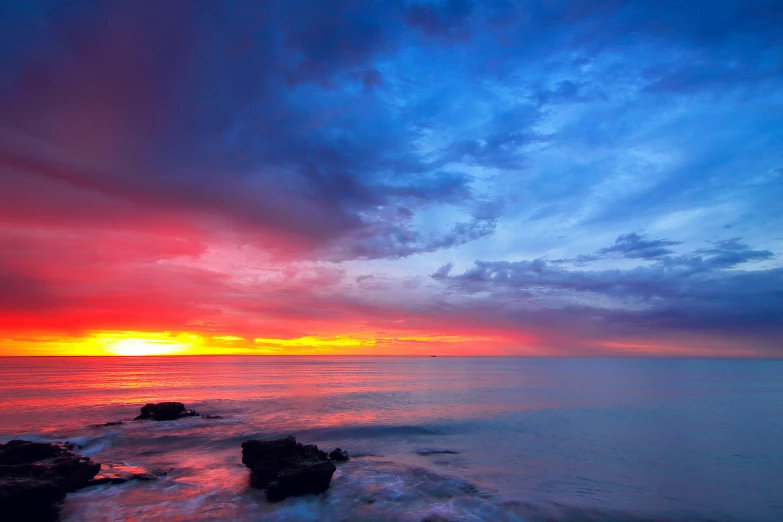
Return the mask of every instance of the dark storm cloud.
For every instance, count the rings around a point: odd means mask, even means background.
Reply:
[[[481,73],[481,63],[490,60],[498,73],[523,56],[544,58],[552,51],[543,44],[557,42],[592,56],[610,46],[630,45],[625,36],[684,45],[704,56],[697,66],[705,69],[729,42],[735,55],[746,54],[765,37],[768,47],[781,16],[774,2],[755,1],[694,4],[592,2],[504,3],[453,0],[410,4],[343,0],[327,2],[140,2],[112,4],[86,1],[65,4],[45,1],[5,6],[3,15],[10,30],[0,50],[4,65],[0,92],[0,119],[5,127],[55,145],[62,154],[25,158],[7,147],[2,157],[4,169],[25,169],[23,161],[36,161],[34,172],[156,205],[179,205],[231,217],[249,225],[299,236],[309,243],[339,243],[343,235],[375,235],[391,258],[448,246],[491,234],[492,223],[479,221],[441,223],[443,238],[413,242],[392,222],[389,231],[377,225],[386,213],[381,207],[405,206],[416,212],[424,198],[434,205],[459,195],[469,199],[471,178],[443,172],[441,167],[451,162],[515,170],[525,165],[524,147],[552,139],[537,129],[543,115],[535,107],[522,104],[511,110],[497,111],[485,126],[451,140],[439,153],[425,154],[412,147],[417,132],[389,105],[389,94],[374,93],[387,84],[379,62],[393,58],[412,32],[461,45],[472,45],[476,63],[467,65],[472,73]],[[538,104],[595,100],[606,87],[569,77],[539,88],[533,99]],[[679,73],[665,68],[647,68],[650,89],[659,90]],[[65,157],[87,158],[94,168],[65,169]],[[778,69],[766,62],[757,66],[771,78]],[[735,71],[737,78],[748,77],[747,71]],[[468,79],[460,89],[472,89]]]
[[[153,206],[179,206],[231,216],[247,224],[281,230],[322,244],[346,233],[374,226],[373,214],[378,207],[405,204],[407,200],[442,202],[456,196],[469,199],[468,176],[441,174],[410,149],[407,131],[389,126],[389,116],[371,94],[344,94],[353,82],[367,88],[382,85],[382,75],[368,63],[391,46],[397,9],[358,2],[298,2],[277,4],[143,3],[99,4],[72,8],[64,17],[56,4],[40,4],[41,16],[28,38],[26,51],[18,41],[12,50],[28,53],[27,61],[20,60],[3,88],[0,112],[5,127],[52,142],[63,156],[6,145],[2,153],[3,169],[20,169]],[[87,157],[86,165],[74,165],[64,157]],[[13,14],[23,19],[30,15],[21,7]]]

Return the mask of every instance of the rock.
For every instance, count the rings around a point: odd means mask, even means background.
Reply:
[[[431,514],[423,519],[421,522],[451,522],[446,518],[438,514]]]
[[[141,481],[155,480],[161,475],[165,475],[165,472],[154,472],[142,467],[123,464],[104,464],[101,468],[100,472],[89,482],[90,486],[106,484],[121,484],[133,480],[143,480]]]
[[[149,403],[141,408],[141,414],[133,420],[151,419],[157,421],[163,421],[174,420],[186,417],[199,416],[199,413],[193,410],[186,409],[183,403],[177,402],[163,402],[159,403]]]
[[[336,449],[329,453],[328,456],[329,459],[334,462],[344,462],[349,460],[348,452],[340,448],[336,448]]]
[[[73,452],[78,446],[66,443],[43,443],[13,440],[4,444],[0,443],[0,510],[5,520],[41,520],[53,517],[51,506],[66,497],[66,493],[87,486],[100,469],[101,465]]]
[[[110,421],[112,422],[108,422],[101,424],[96,424],[92,426],[96,427],[108,427],[122,425],[124,424],[124,421]]]
[[[281,500],[289,496],[320,493],[328,489],[333,474],[336,469],[333,463],[328,460],[326,453],[314,445],[305,445],[298,443],[294,437],[270,441],[250,440],[242,442],[242,461],[251,471],[251,485],[261,489],[266,488],[268,500],[273,502]]]
[[[279,473],[277,479],[269,483],[267,490],[267,499],[272,502],[280,501],[290,496],[295,496],[319,493],[329,488],[331,478],[335,470],[335,465],[328,461],[312,463],[303,463],[296,467]]]
[[[223,417],[219,415],[203,415],[202,417],[203,419],[212,420],[216,420],[223,419]]]

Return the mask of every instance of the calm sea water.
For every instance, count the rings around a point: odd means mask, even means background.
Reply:
[[[534,520],[656,520],[783,521],[783,361],[741,360],[510,358],[210,357],[115,358],[0,358],[0,439],[73,440],[98,462],[122,463],[169,471],[157,481],[93,487],[68,496],[61,510],[64,521],[136,520],[385,520],[416,521],[435,513],[449,520],[529,521]],[[269,505],[261,492],[248,488],[248,471],[241,463],[240,441],[249,438],[270,438],[290,434],[328,450],[340,445],[355,457],[337,470],[329,493]],[[222,415],[222,420],[189,419],[160,423],[139,421],[111,427],[94,427],[103,422],[133,419],[142,403],[177,399],[205,414]]]

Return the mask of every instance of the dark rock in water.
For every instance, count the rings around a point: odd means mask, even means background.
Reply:
[[[334,450],[328,454],[329,459],[335,462],[344,462],[349,460],[348,452],[338,447]]]
[[[448,455],[456,455],[460,453],[459,451],[444,449],[443,450],[437,449],[422,449],[420,450],[416,450],[415,453],[421,456],[427,456],[443,454]]]
[[[151,419],[157,421],[163,421],[174,420],[185,417],[199,416],[199,413],[193,410],[186,409],[183,403],[177,402],[163,402],[159,403],[149,403],[141,408],[141,414],[133,420]]]
[[[438,514],[431,514],[422,520],[421,522],[450,522],[449,520],[442,516]]]
[[[219,415],[202,415],[204,416],[200,416],[204,419],[210,420],[214,420],[223,419],[223,417]]]
[[[154,472],[142,467],[122,464],[104,464],[101,468],[100,473],[89,482],[89,486],[107,484],[121,484],[133,480],[143,480],[141,481],[155,480],[161,475],[165,475],[165,472]]]
[[[267,498],[272,502],[280,501],[290,496],[295,496],[318,493],[322,492],[329,488],[330,481],[335,470],[335,465],[328,461],[312,463],[303,463],[294,468],[281,472],[276,480],[269,483],[267,490]]]
[[[114,421],[110,422],[108,422],[101,424],[97,424],[93,426],[97,427],[106,427],[122,425],[124,424],[124,421]]]
[[[251,471],[251,483],[254,487],[267,489],[267,497],[271,502],[282,500],[287,497],[322,492],[328,489],[333,474],[336,469],[333,463],[327,459],[327,454],[314,445],[305,445],[298,443],[294,437],[271,441],[249,440],[242,443],[242,461]]]
[[[4,444],[0,443],[0,512],[4,520],[41,520],[53,517],[51,506],[66,497],[66,493],[86,486],[99,471],[101,466],[88,458],[75,453],[76,445],[64,443],[41,443],[18,440],[13,440]]]

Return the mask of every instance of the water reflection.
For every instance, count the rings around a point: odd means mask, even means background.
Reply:
[[[242,519],[245,508],[276,516],[281,514],[247,488],[247,472],[237,456],[242,439],[290,434],[327,447],[341,446],[363,456],[335,480],[346,487],[330,492],[332,504],[306,504],[308,515],[331,519],[338,504],[354,514],[400,509],[400,520],[419,515],[419,506],[435,506],[437,494],[449,494],[447,505],[480,508],[500,519],[514,520],[507,502],[554,502],[585,507],[686,514],[725,519],[780,520],[783,456],[779,441],[783,433],[783,419],[779,414],[783,391],[783,361],[722,361],[718,360],[293,357],[164,357],[156,358],[3,358],[0,385],[0,437],[31,436],[76,440],[97,459],[172,471],[154,484],[93,490],[76,496],[69,506],[78,520],[100,515],[96,502],[111,499],[118,518],[160,517],[176,521],[211,511],[215,516]],[[223,420],[188,419],[171,423],[135,422],[100,428],[90,425],[134,417],[143,402],[177,399],[204,413],[223,415]],[[441,493],[419,488],[417,472],[431,474]],[[380,495],[374,508],[359,503],[359,496]],[[166,503],[174,492],[190,504]]]

